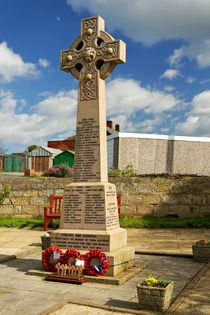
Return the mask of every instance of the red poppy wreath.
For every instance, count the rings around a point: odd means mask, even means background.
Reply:
[[[81,260],[84,260],[84,256],[81,254],[80,253],[80,252],[74,249],[67,249],[67,251],[62,255],[61,259],[61,263],[64,264],[69,264],[70,262],[70,260],[73,256],[73,258],[77,258]]]
[[[59,254],[61,260],[62,254],[63,256],[62,250],[61,250],[57,247],[50,247],[46,249],[45,250],[42,256],[42,262],[44,269],[48,271],[52,271],[55,272],[56,270],[55,266],[58,261],[55,263],[50,262],[50,258],[53,257],[54,259],[54,252],[60,253]]]
[[[107,271],[108,270],[109,262],[106,255],[102,252],[100,250],[94,249],[96,250],[89,250],[89,252],[85,254],[85,266],[84,273],[88,275],[96,276],[100,276],[104,275]],[[98,258],[99,264],[96,265],[96,264],[92,266],[91,261],[94,258]]]

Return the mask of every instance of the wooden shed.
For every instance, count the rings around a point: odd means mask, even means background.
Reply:
[[[4,155],[2,154],[0,154],[0,171],[3,171],[4,169]]]
[[[40,146],[31,152],[27,152],[26,155],[26,169],[34,169],[36,173],[37,172],[44,172],[48,169],[52,167],[54,160],[55,156],[61,153],[62,151],[58,149],[51,148],[43,146]]]
[[[72,168],[74,164],[74,157],[75,153],[72,151],[68,150],[64,150],[64,151],[57,155],[54,160],[54,164],[58,164],[59,165],[63,164],[67,164],[68,166]]]
[[[25,171],[25,154],[23,153],[15,153],[8,155],[4,155],[4,164],[3,162],[4,171],[9,172],[21,172]]]

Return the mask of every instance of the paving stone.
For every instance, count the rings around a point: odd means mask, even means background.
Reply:
[[[50,314],[53,315],[68,315],[70,314],[79,315],[83,314],[88,315],[93,315],[91,314],[98,315],[122,315],[122,313],[120,312],[115,312],[96,308],[88,306],[78,305],[70,303],[69,303],[65,305],[60,309]]]
[[[40,266],[41,262],[41,253],[34,253],[18,259],[2,262],[0,266],[1,277],[0,278],[0,301],[4,301],[5,303],[0,304],[0,314],[3,315],[25,314],[29,315],[38,314],[49,307],[54,306],[65,298],[79,298],[81,302],[86,299],[101,305],[115,306],[135,310],[139,310],[137,295],[136,286],[144,280],[149,273],[162,278],[175,281],[172,299],[174,299],[181,291],[194,274],[195,275],[204,264],[193,262],[193,259],[180,257],[173,257],[153,255],[136,255],[136,264],[148,263],[148,265],[144,270],[121,286],[87,283],[81,286],[76,286],[71,284],[47,282],[42,278],[26,275],[27,270]],[[188,253],[192,252],[189,240],[195,240],[202,239],[204,234],[209,235],[209,230],[205,229],[197,229],[177,230],[172,232],[169,230],[160,230],[156,235],[156,230],[146,229],[140,229],[141,231],[133,229],[127,231],[131,241],[128,245],[133,246],[135,241],[136,246],[148,246],[149,250],[157,250],[164,249],[162,241],[160,248],[158,237],[162,237],[165,232],[165,238],[178,239],[180,246],[180,250],[186,249]],[[183,300],[176,310],[179,314],[210,314],[210,294],[209,290],[210,284],[210,271],[207,271],[196,285]],[[16,229],[0,228],[0,254],[4,251],[13,254],[14,250],[29,250],[35,244],[39,244],[42,231]],[[4,237],[3,247],[1,247],[1,236]],[[153,244],[151,248],[151,239],[156,240]],[[96,313],[96,309],[91,309],[92,314]],[[40,300],[44,308],[39,308]],[[32,306],[28,306],[30,301],[32,301]],[[84,305],[84,310],[88,307]],[[17,245],[16,249],[13,244]],[[78,314],[74,312],[71,314]]]

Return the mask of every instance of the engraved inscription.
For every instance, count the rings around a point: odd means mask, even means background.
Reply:
[[[99,126],[97,121],[92,118],[85,118],[80,121],[77,124],[76,148],[75,165],[74,182],[83,182],[92,180],[93,181],[100,181],[100,176],[99,172],[96,172],[99,155]]]
[[[79,186],[75,188],[72,188],[71,190],[69,194],[69,192],[65,192],[64,205],[63,209],[63,213],[64,223],[79,224],[81,224],[82,220],[82,199],[85,192],[83,189],[84,188]]]
[[[84,224],[91,225],[105,225],[105,212],[104,205],[105,207],[104,189],[99,186],[77,186],[72,188],[69,190],[65,191],[64,205],[63,210],[64,211],[63,215],[64,223],[71,224],[82,224],[84,227]],[[82,217],[84,208],[84,217]]]
[[[109,251],[109,241],[108,237],[104,236],[105,235],[101,236],[92,234],[74,234],[62,233],[62,235],[58,234],[54,234],[52,237],[53,237],[53,242],[54,246],[58,246],[60,248],[68,248],[72,249],[76,248],[77,250],[81,250],[98,249],[104,251]]]
[[[119,221],[118,210],[117,206],[116,195],[115,191],[112,186],[109,186],[109,190],[106,191],[107,210],[107,217],[106,222],[107,228],[114,228],[119,226]]]
[[[104,194],[104,189],[102,188],[91,187],[87,186],[86,192],[85,203],[85,214],[84,223],[87,224],[91,224],[96,225],[101,224],[105,224],[105,218],[104,207],[105,203]]]

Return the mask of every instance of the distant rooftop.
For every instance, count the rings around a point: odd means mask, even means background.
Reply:
[[[130,133],[123,133],[119,132],[119,133],[112,135],[108,136],[108,140],[110,140],[117,137],[126,138],[136,138],[149,139],[168,140],[184,141],[203,142],[210,142],[210,137],[198,137],[182,136],[166,135],[148,134]]]

